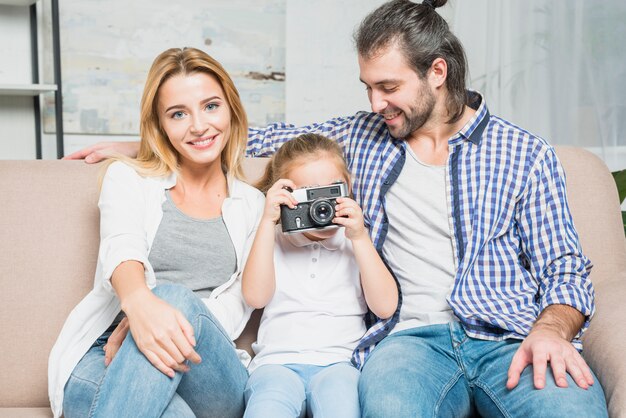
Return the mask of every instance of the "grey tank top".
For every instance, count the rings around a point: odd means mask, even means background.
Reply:
[[[157,231],[148,258],[155,272],[157,285],[169,283],[181,284],[195,292],[197,296],[205,298],[209,296],[214,289],[227,282],[236,269],[236,253],[222,217],[207,219],[196,219],[185,214],[177,208],[172,200],[168,189],[162,209],[163,217]]]
[[[236,253],[222,216],[210,219],[196,219],[185,214],[176,207],[167,189],[166,198],[162,206],[163,216],[156,233],[148,259],[154,270],[156,278],[157,285],[174,283],[182,285],[192,290],[198,297],[207,298],[214,289],[227,282],[236,269]],[[124,316],[124,312],[120,312],[113,322],[112,327],[116,326]]]

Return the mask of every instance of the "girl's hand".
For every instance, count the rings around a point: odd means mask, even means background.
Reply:
[[[128,318],[124,317],[112,333],[108,339],[107,342],[103,348],[105,352],[105,366],[109,367],[108,366],[121,346],[129,330]]]
[[[174,370],[185,372],[190,369],[184,362],[188,360],[196,364],[201,363],[201,358],[193,348],[196,344],[193,328],[182,313],[146,289],[145,291],[137,291],[127,297],[123,305],[123,309],[127,316],[130,330],[138,348],[153,365],[163,373],[171,378],[175,375]]]
[[[336,224],[342,225],[346,228],[345,233],[346,237],[352,241],[364,238],[369,238],[364,224],[364,220],[362,211],[358,204],[352,199],[344,197],[341,197],[336,199],[339,204],[335,206],[336,216],[332,221]]]
[[[288,179],[279,179],[267,192],[265,206],[262,220],[271,222],[275,224],[280,218],[280,205],[286,205],[293,209],[297,206],[298,203],[287,188],[294,190],[296,187],[292,181]]]

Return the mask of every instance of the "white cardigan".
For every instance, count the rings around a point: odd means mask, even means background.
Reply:
[[[165,178],[143,178],[131,167],[121,162],[114,162],[108,169],[104,178],[99,201],[101,239],[93,289],[70,313],[50,354],[48,370],[50,403],[55,417],[61,416],[65,384],[76,365],[98,337],[106,330],[120,310],[120,303],[110,283],[112,273],[122,261],[135,260],[144,264],[146,284],[150,289],[156,285],[155,273],[148,260],[148,255],[162,217],[162,204],[165,199],[165,190],[176,185],[176,176],[173,174]],[[247,306],[242,296],[240,275],[251,247],[256,229],[264,207],[264,197],[262,193],[243,182],[228,178],[229,196],[223,201],[222,215],[236,252],[237,263],[236,270],[227,282],[213,291],[210,297],[202,300],[233,340],[239,336],[250,316],[252,309]],[[246,366],[251,357],[244,351],[238,350],[239,357]]]

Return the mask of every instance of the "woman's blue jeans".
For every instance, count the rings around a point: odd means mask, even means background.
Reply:
[[[188,289],[179,285],[156,286],[153,293],[181,311],[193,326],[197,344],[195,348],[203,360],[199,365],[189,364],[191,370],[186,373],[175,372],[175,378],[169,378],[153,366],[139,350],[129,333],[110,365],[105,367],[103,346],[111,333],[103,334],[81,360],[75,368],[65,387],[63,407],[65,417],[147,417],[151,418],[166,417],[242,417],[244,410],[244,390],[248,375],[247,371],[238,358],[233,343],[202,301]]]
[[[346,361],[325,366],[320,366],[304,364],[289,364],[285,365],[271,364],[261,366],[251,373],[245,392],[246,405],[245,418],[294,418],[307,416],[317,418],[359,418],[360,414],[357,388],[359,376],[359,371]]]
[[[594,375],[594,384],[587,390],[579,388],[568,374],[568,388],[560,388],[556,386],[550,369],[546,375],[546,387],[540,390],[534,388],[532,366],[527,367],[522,374],[518,386],[511,391],[506,388],[507,374],[513,356],[521,344],[519,340],[487,341],[468,337],[459,323],[412,328],[389,336],[376,347],[364,365],[359,383],[359,394],[363,416],[367,418],[380,417],[468,417],[477,414],[484,417],[607,417],[606,401],[600,384]]]

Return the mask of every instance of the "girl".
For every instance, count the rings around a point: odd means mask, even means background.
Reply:
[[[335,227],[289,235],[283,234],[277,224],[282,204],[292,208],[298,203],[286,188],[294,189],[315,185],[327,185],[337,181],[351,182],[340,148],[335,142],[317,134],[305,134],[282,145],[269,163],[259,188],[267,193],[265,207],[249,258],[244,269],[242,284],[244,298],[249,305],[257,309],[264,308],[257,341],[253,346],[256,355],[249,368],[251,374],[245,391],[246,405],[245,417],[298,417],[306,415],[317,417],[360,417],[357,387],[359,372],[349,362],[353,350],[366,329],[363,319],[368,307],[379,317],[388,318],[396,311],[398,296],[396,283],[377,253],[369,238],[359,206],[350,198],[337,198]]]
[[[241,332],[251,312],[241,296],[240,273],[263,208],[263,194],[241,181],[241,165],[247,132],[247,119],[233,82],[221,65],[202,51],[187,48],[166,50],[156,58],[149,72],[141,103],[141,147],[137,161],[123,160],[109,165],[103,180],[99,204],[101,215],[101,240],[94,288],[70,314],[50,355],[49,368],[49,395],[55,417],[141,417],[239,417],[243,412],[243,392],[248,374],[232,342]],[[103,347],[120,319],[125,315],[116,336],[130,330],[113,361],[105,360]]]

